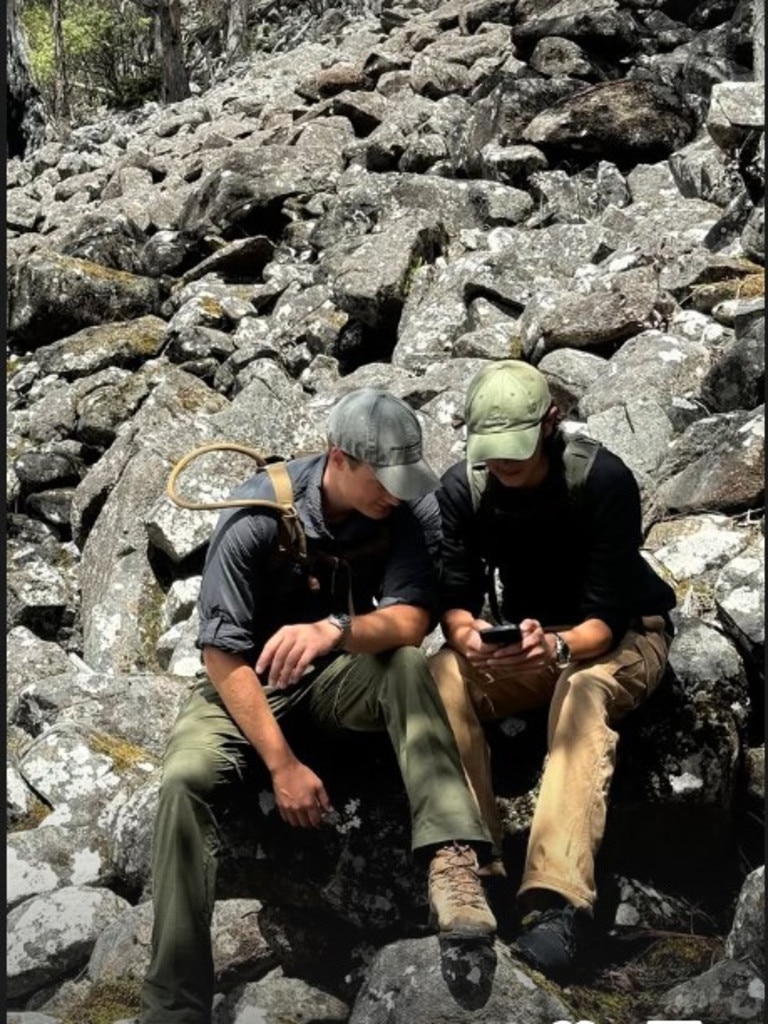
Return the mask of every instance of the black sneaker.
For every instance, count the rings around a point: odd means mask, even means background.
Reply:
[[[533,911],[522,920],[523,931],[512,947],[527,964],[555,981],[564,982],[573,978],[584,965],[585,944],[588,939],[591,923],[589,915],[570,904],[563,907],[552,908],[542,911]]]

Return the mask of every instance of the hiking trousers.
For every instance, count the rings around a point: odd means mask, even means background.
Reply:
[[[153,843],[153,954],[143,988],[141,1024],[210,1024],[214,979],[210,926],[215,896],[216,867],[220,838],[215,816],[217,794],[227,782],[246,782],[254,750],[231,718],[210,681],[198,682],[172,729],[165,755]],[[464,774],[454,738],[424,656],[414,647],[405,647],[380,655],[339,655],[318,674],[287,690],[265,689],[275,717],[285,720],[300,707],[325,737],[339,730],[386,731],[391,739],[410,803],[413,849],[459,840],[490,844],[490,836]],[[254,811],[258,814],[258,793],[254,787]]]
[[[534,812],[519,895],[538,888],[556,892],[576,906],[591,911],[596,899],[594,860],[604,834],[609,790],[614,771],[618,736],[612,727],[656,689],[664,673],[670,642],[661,616],[650,616],[637,621],[637,629],[630,629],[615,648],[598,658],[571,663],[562,672],[553,667],[527,673],[480,672],[465,658],[446,646],[430,659],[430,666],[453,729],[467,777],[493,837],[495,852],[500,853],[503,833],[492,785],[490,754],[481,723],[549,704],[548,729],[548,752]]]

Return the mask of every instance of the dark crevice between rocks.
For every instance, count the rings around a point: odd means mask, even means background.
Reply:
[[[233,241],[258,236],[265,236],[277,245],[286,228],[291,223],[291,219],[284,211],[282,198],[271,203],[262,205],[253,204],[249,210],[247,204],[243,208],[243,214],[222,230],[221,237],[227,241]]]
[[[150,544],[147,549],[147,559],[156,579],[163,590],[167,592],[174,581],[202,574],[207,549],[207,545],[201,549],[192,553],[180,562],[174,562],[165,552]]]
[[[341,376],[347,375],[370,362],[389,362],[396,346],[400,311],[385,317],[377,326],[369,326],[358,320],[351,319],[340,332],[333,354],[338,361]]]

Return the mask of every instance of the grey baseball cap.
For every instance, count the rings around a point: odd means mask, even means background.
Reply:
[[[406,403],[385,391],[372,388],[363,388],[351,392],[342,397],[331,411],[328,424],[328,440],[347,454],[371,466],[378,480],[392,495],[403,500],[415,499],[435,490],[441,481],[423,458],[421,428],[415,413]]]

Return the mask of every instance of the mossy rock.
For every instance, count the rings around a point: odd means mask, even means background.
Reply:
[[[112,1024],[116,1020],[137,1016],[140,1010],[141,981],[134,979],[117,979],[111,981],[95,983],[82,998],[69,1008],[61,1024]]]

